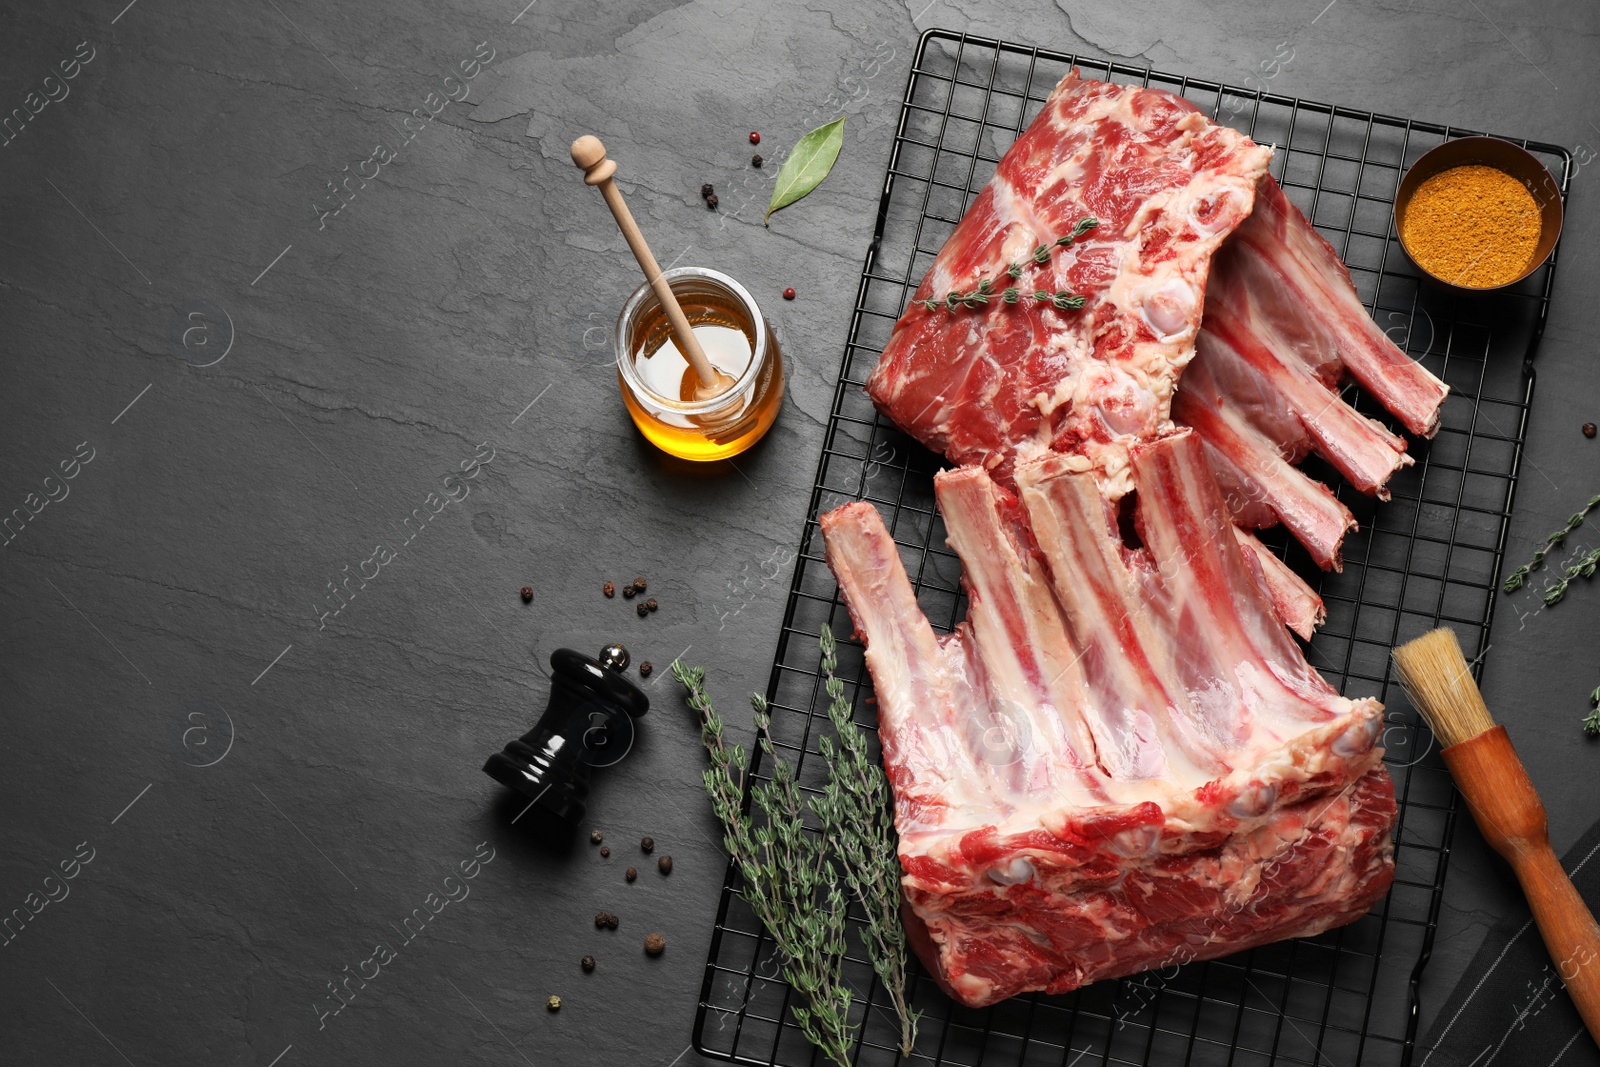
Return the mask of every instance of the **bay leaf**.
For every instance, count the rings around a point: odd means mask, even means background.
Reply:
[[[799,200],[815,189],[829,173],[841,149],[845,116],[841,117],[813,130],[802,136],[780,169],[768,208],[762,221],[768,226],[771,214]]]

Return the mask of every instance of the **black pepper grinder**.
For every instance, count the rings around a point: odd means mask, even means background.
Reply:
[[[529,799],[541,813],[574,829],[584,817],[591,768],[614,765],[627,755],[634,738],[633,720],[648,712],[649,702],[644,693],[616,671],[574,650],[562,648],[551,653],[552,683],[548,706],[533,729],[488,758],[483,769],[491,777]]]

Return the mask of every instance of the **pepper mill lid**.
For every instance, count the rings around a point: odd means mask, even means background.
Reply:
[[[561,648],[550,656],[552,671],[549,703],[534,728],[489,757],[483,768],[488,775],[523,796],[546,817],[575,828],[584,815],[591,768],[611,766],[627,756],[634,739],[633,720],[647,713],[650,704],[646,695],[621,674],[572,649]]]

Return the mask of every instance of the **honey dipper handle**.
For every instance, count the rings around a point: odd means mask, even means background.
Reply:
[[[584,135],[573,142],[571,153],[574,163],[585,171],[585,183],[598,186],[621,231],[665,312],[678,348],[693,368],[702,386],[713,394],[722,390],[718,386],[719,380],[726,377],[714,368],[705,354],[688,321],[613,180],[617,167],[614,161],[608,160],[603,144],[593,135]]]
[[[1524,891],[1555,968],[1592,1036],[1600,1043],[1600,926],[1572,883],[1548,842],[1546,812],[1503,727],[1497,726],[1469,740],[1444,749],[1442,755],[1486,840],[1510,862]]]

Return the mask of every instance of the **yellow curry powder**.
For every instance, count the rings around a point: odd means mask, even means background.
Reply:
[[[1490,166],[1468,165],[1444,170],[1419,185],[1406,211],[1402,236],[1408,252],[1428,272],[1453,284],[1470,288],[1494,287],[1513,280],[1527,268],[1541,235],[1542,219],[1538,204],[1525,186],[1513,176]]]

